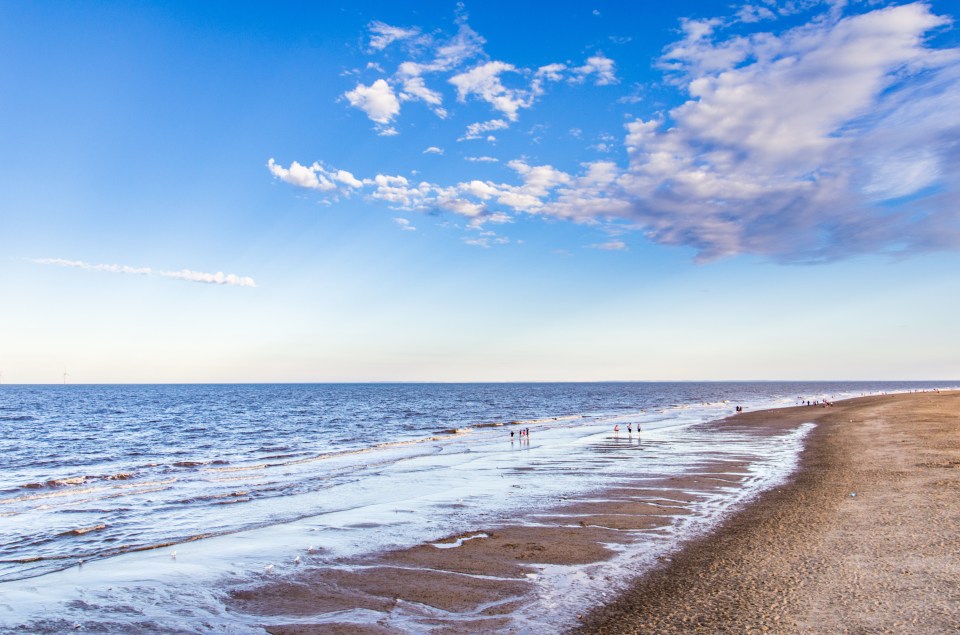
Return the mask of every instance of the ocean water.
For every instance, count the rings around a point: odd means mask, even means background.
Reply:
[[[706,457],[749,462],[752,477],[715,495],[695,514],[679,519],[671,536],[643,541],[609,565],[624,580],[660,549],[706,527],[742,501],[783,479],[794,466],[806,429],[772,440],[705,429],[701,424],[733,413],[736,404],[752,409],[868,394],[952,387],[944,382],[721,383],[156,385],[0,385],[0,630],[59,632],[66,628],[126,632],[262,632],[255,616],[242,616],[223,607],[223,589],[317,563],[422,543],[479,526],[523,521],[563,500],[601,489],[625,468],[661,475],[693,473]],[[561,616],[596,591],[568,569],[544,577],[540,600]],[[611,436],[612,425],[643,425],[643,441]],[[532,618],[518,615],[517,630],[534,629]],[[509,436],[529,427],[530,437]]]

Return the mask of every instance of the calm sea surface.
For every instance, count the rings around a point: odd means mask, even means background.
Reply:
[[[244,536],[287,536],[269,549],[275,555],[302,530],[333,554],[356,553],[439,537],[465,523],[506,521],[515,513],[506,502],[502,471],[523,461],[541,467],[523,475],[529,509],[599,486],[610,467],[597,462],[591,444],[615,422],[637,424],[664,440],[677,439],[670,452],[646,453],[644,461],[662,461],[658,469],[682,472],[694,464],[694,453],[712,445],[708,436],[682,446],[684,429],[732,413],[736,404],[751,408],[790,405],[806,400],[950,387],[944,382],[763,383],[162,385],[0,385],[0,595],[41,588],[46,580],[59,593],[73,583],[62,577],[76,567],[115,559],[129,568],[132,555],[209,544],[227,554]],[[785,461],[778,448],[735,444],[726,438],[723,449],[772,464]],[[23,602],[0,609],[0,625],[35,620]],[[565,477],[567,461],[594,461],[597,480],[584,479],[580,468]],[[207,558],[230,560],[229,574],[237,575],[238,557],[209,555],[218,551],[211,546]],[[530,428],[532,443],[518,444],[509,431]],[[106,567],[96,579],[106,585],[119,569]],[[44,611],[51,612],[57,597],[45,597]],[[404,521],[384,521],[386,509]],[[439,505],[452,496],[459,505]]]

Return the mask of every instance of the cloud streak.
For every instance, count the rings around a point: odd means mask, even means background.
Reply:
[[[93,264],[79,261],[55,258],[29,259],[36,264],[75,268],[90,271],[138,275],[147,276],[154,275],[167,278],[207,284],[248,287],[257,287],[252,277],[246,277],[220,272],[213,273],[201,272],[184,269],[177,271],[156,270],[146,267],[137,268],[124,265],[110,264]]]

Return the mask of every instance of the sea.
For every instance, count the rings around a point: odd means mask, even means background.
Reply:
[[[601,490],[625,470],[681,476],[695,472],[706,454],[749,462],[750,477],[712,494],[701,506],[677,519],[670,531],[638,538],[607,566],[603,579],[625,582],[688,537],[707,530],[740,505],[790,476],[811,424],[774,438],[720,430],[703,424],[733,414],[737,406],[751,410],[874,394],[956,388],[957,382],[812,382],[438,383],[213,385],[0,385],[0,632],[58,633],[62,632],[263,633],[262,618],[227,607],[230,588],[295,573],[305,567],[436,541],[468,530],[534,521],[536,513]],[[542,595],[558,628],[603,595],[599,589],[570,582],[584,578],[575,568],[555,568],[553,578],[544,575]],[[507,632],[537,632],[535,606]],[[422,632],[414,619],[397,614],[390,624],[399,631]],[[642,428],[635,445],[613,426]],[[335,619],[363,623],[371,616],[340,611]]]

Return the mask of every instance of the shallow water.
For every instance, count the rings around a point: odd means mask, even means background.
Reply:
[[[946,387],[943,383],[672,383],[94,386],[0,386],[0,629],[24,624],[33,632],[58,632],[66,627],[104,625],[126,631],[260,632],[256,618],[227,611],[217,590],[345,557],[418,544],[477,527],[512,521],[534,522],[537,511],[606,486],[623,473],[661,475],[694,473],[706,462],[738,461],[750,465],[749,475],[711,495],[667,534],[649,535],[607,566],[615,579],[625,579],[672,542],[708,526],[733,505],[782,479],[796,459],[803,434],[776,440],[707,429],[697,424],[733,413],[735,404],[754,408],[872,393]],[[543,576],[540,593],[544,606],[573,606],[599,591],[580,580],[582,571],[556,569]],[[614,425],[643,425],[643,435],[611,434]],[[516,624],[534,623],[520,612]],[[529,427],[530,437],[509,436]]]

